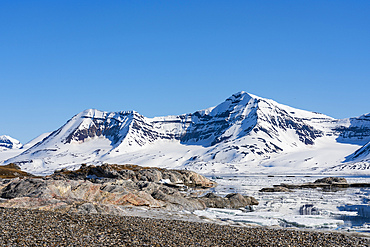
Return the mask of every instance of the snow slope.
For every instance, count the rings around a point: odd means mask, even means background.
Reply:
[[[43,140],[49,133],[45,133],[35,138],[29,142],[23,145],[17,140],[8,136],[0,136],[0,157],[0,162],[6,160],[7,160],[20,154],[37,143]],[[5,148],[4,146],[10,144],[8,144],[9,140],[13,143],[11,148]],[[3,142],[6,144],[2,147],[2,142],[1,140],[5,140],[3,139],[7,140]]]
[[[0,161],[3,160],[5,160],[15,156],[21,153],[20,148],[22,148],[22,144],[17,140],[11,137],[6,135],[2,135],[1,137],[0,135]]]
[[[270,173],[309,172],[316,173],[329,170],[339,165],[349,165],[348,156],[370,141],[370,129],[369,114],[355,118],[338,120],[321,114],[297,109],[244,92],[240,92],[233,95],[217,106],[189,114],[174,116],[147,118],[134,111],[112,112],[104,112],[92,109],[86,110],[78,114],[57,130],[51,133],[41,141],[15,157],[8,159],[3,163],[16,162],[26,171],[37,174],[47,174],[61,168],[76,168],[82,163],[131,163],[148,166],[189,169],[202,173],[234,173],[265,172]],[[359,172],[368,172],[370,169],[359,169]],[[365,162],[358,159],[349,162]]]

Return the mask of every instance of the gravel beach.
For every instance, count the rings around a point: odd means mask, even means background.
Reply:
[[[7,246],[370,246],[370,240],[338,233],[313,231],[302,231],[264,228],[260,227],[235,227],[215,224],[172,220],[155,219],[140,217],[103,215],[58,213],[46,211],[19,209],[0,208],[0,246]]]

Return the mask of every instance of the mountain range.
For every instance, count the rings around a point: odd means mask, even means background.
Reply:
[[[122,164],[131,164],[193,170],[203,174],[292,173],[370,173],[370,113],[355,118],[337,119],[318,113],[301,110],[280,104],[272,100],[263,98],[244,92],[240,92],[233,95],[217,106],[187,114],[171,116],[148,118],[134,111],[106,112],[93,109],[86,110],[74,116],[58,129],[50,133],[46,133],[23,146],[14,139],[0,138],[0,158],[3,164],[16,163],[25,171],[38,175],[51,174],[54,170],[63,168],[74,169],[79,167],[82,163],[91,164],[111,163]]]

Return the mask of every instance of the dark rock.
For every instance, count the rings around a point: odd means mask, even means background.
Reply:
[[[275,186],[277,187],[269,188],[263,188],[260,190],[258,191],[261,192],[291,192],[291,190],[286,187],[280,186]]]
[[[315,183],[320,183],[333,184],[337,184],[339,183],[343,184],[347,184],[347,180],[345,178],[339,177],[328,177],[324,178],[315,180],[314,184]]]
[[[370,183],[352,183],[354,184],[349,184],[349,187],[370,187]]]
[[[319,210],[315,207],[314,206],[313,204],[307,204],[302,206],[301,206],[299,210],[301,216],[302,215],[318,215],[320,214]]]
[[[214,198],[212,199],[217,198],[221,198],[221,197],[214,194],[215,193],[209,192],[211,193],[207,193],[204,197],[205,198]]]
[[[229,194],[224,197],[225,198],[216,195],[212,193],[209,193],[204,196],[197,199],[206,205],[206,207],[213,208],[230,208],[234,209],[243,208],[250,205],[258,205],[258,201],[255,198],[247,196],[244,196],[240,194],[236,193]]]
[[[253,197],[248,196],[244,196],[238,193],[232,193],[225,196],[228,198],[230,202],[230,208],[239,208],[251,205],[257,205],[259,204],[257,200]]]
[[[30,178],[26,178],[28,179],[16,179],[14,180],[6,186],[0,191],[0,197],[3,198],[10,199],[18,197],[38,197],[42,195],[44,190],[46,189],[46,183],[44,180],[40,179]]]
[[[284,187],[290,189],[314,188],[322,188],[326,190],[331,190],[339,188],[347,188],[351,186],[351,184],[348,184],[345,178],[337,177],[325,177],[327,178],[318,179],[314,182],[307,183],[301,184],[285,184],[283,183],[279,185],[274,185],[274,187]]]
[[[204,203],[205,207],[212,208],[226,208],[228,204],[227,204],[225,199],[212,193],[209,193],[204,196],[197,199],[199,201],[203,203]]]
[[[162,178],[162,173],[157,169],[151,168],[153,169],[145,169],[138,171],[137,178],[140,181],[159,182]]]
[[[77,211],[78,213],[91,214],[97,214],[98,212],[95,207],[92,203],[85,203],[83,204],[78,207],[78,211]]]

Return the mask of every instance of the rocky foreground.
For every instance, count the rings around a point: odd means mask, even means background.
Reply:
[[[259,203],[255,198],[234,193],[221,197],[209,192],[216,183],[192,171],[169,170],[157,168],[148,168],[130,165],[121,165],[83,166],[77,171],[60,170],[48,177],[33,177],[29,174],[20,174],[16,165],[3,168],[0,180],[0,246],[370,246],[370,240],[338,233],[273,229],[258,227],[240,227],[210,223],[186,212],[210,207],[215,208],[241,208],[245,210]]]
[[[5,199],[0,202],[0,207],[37,209],[58,212],[70,212],[95,213],[121,215],[125,207],[136,207],[159,208],[169,211],[187,210],[192,211],[209,207],[218,208],[242,208],[259,204],[255,198],[234,193],[221,197],[206,191],[216,185],[216,183],[192,171],[180,170],[171,170],[156,168],[151,168],[129,165],[114,165],[88,166],[84,165],[78,171],[70,171],[64,170],[56,172],[51,176],[39,178],[26,178],[0,179],[0,198]]]
[[[7,246],[370,246],[370,241],[366,239],[334,233],[307,231],[285,230],[279,229],[234,227],[223,225],[171,220],[163,220],[140,217],[129,217],[94,214],[81,214],[57,213],[48,211],[5,208],[0,208],[0,246]]]

